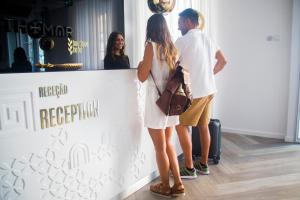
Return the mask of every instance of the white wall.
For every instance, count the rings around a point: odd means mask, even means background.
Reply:
[[[214,0],[212,8],[215,36],[218,42],[229,61],[224,71],[217,76],[218,92],[215,99],[214,116],[221,119],[224,132],[225,131],[276,138],[284,138],[286,134],[288,102],[289,86],[290,58],[290,49],[292,14],[292,0]]]

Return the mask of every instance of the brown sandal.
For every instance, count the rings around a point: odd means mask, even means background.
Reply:
[[[177,197],[186,195],[185,194],[185,192],[184,185],[181,183],[177,184],[174,184],[172,188],[171,187],[172,196]]]
[[[167,198],[172,198],[172,196],[171,189],[169,185],[165,185],[162,183],[158,183],[150,186],[150,191],[154,194],[158,196],[164,197]]]

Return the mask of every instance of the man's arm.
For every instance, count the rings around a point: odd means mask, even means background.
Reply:
[[[215,59],[216,57],[217,61],[215,65],[213,70],[214,74],[216,74],[222,70],[226,64],[227,62],[225,57],[221,50],[218,50],[216,53]]]

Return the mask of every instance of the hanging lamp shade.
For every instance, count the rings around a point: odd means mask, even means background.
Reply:
[[[154,13],[162,13],[171,12],[173,9],[175,5],[176,1],[177,0],[148,0],[148,6],[150,10]]]
[[[39,42],[40,48],[45,51],[48,51],[54,48],[54,43],[53,39],[52,39],[48,37],[42,37]]]

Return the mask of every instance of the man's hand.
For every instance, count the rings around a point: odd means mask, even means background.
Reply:
[[[216,53],[215,59],[216,57],[217,61],[217,62],[214,67],[213,72],[215,74],[216,74],[222,70],[227,63],[226,59],[224,55],[221,50],[218,50]]]

